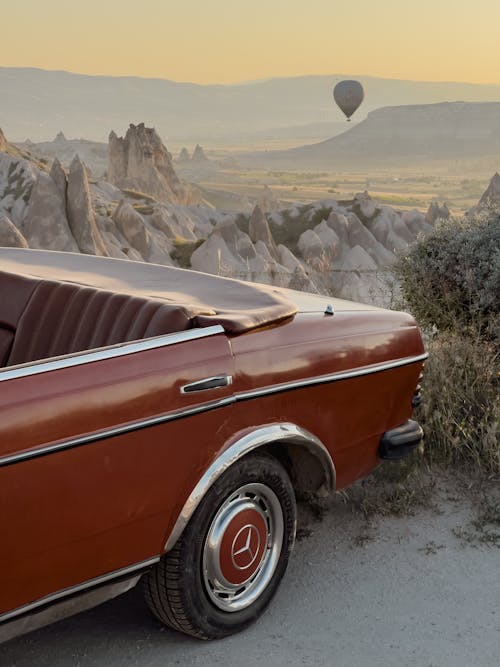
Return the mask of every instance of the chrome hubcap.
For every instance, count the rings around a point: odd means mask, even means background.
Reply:
[[[282,548],[284,529],[283,512],[277,496],[269,487],[259,483],[251,483],[238,488],[220,507],[211,524],[205,540],[202,563],[204,584],[209,598],[218,608],[228,612],[239,611],[251,605],[263,592],[271,580],[277,565]]]

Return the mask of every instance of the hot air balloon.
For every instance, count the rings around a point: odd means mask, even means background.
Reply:
[[[350,118],[359,107],[364,99],[364,90],[362,86],[358,81],[352,80],[344,80],[335,85],[333,92],[333,96],[336,103],[345,115],[350,122]]]

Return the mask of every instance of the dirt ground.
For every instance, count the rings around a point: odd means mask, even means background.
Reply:
[[[500,540],[497,525],[474,524],[481,506],[448,488],[437,492],[437,508],[419,508],[413,516],[374,518],[369,523],[338,494],[332,501],[322,521],[316,521],[307,509],[302,511],[302,529],[286,577],[271,607],[256,625],[240,635],[207,644],[162,628],[149,614],[137,589],[98,608],[0,646],[1,667],[149,667],[177,665],[232,667],[262,664],[276,666],[313,665],[343,667],[498,667],[500,660]]]

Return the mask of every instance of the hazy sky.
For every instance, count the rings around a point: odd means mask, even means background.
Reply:
[[[0,66],[31,66],[93,74],[138,75],[204,83],[222,83],[280,76],[341,73],[425,80],[445,80],[500,83],[500,0],[76,0],[4,0],[1,5]]]

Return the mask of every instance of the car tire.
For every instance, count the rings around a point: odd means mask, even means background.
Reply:
[[[277,460],[264,454],[248,456],[235,463],[211,487],[198,507],[177,543],[145,577],[145,595],[149,606],[158,619],[168,626],[202,639],[220,638],[243,630],[260,616],[274,595],[285,572],[295,536],[296,520],[296,507],[294,491],[288,475]]]

